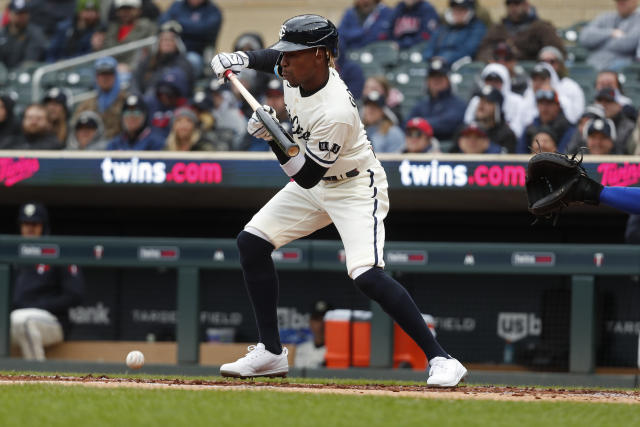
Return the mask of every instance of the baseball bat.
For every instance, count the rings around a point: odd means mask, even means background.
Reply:
[[[267,111],[262,106],[244,86],[237,77],[231,70],[226,70],[225,76],[235,87],[256,113],[257,117],[264,125],[278,147],[289,157],[293,157],[299,154],[300,148],[293,139]]]

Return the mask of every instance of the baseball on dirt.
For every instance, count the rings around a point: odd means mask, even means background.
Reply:
[[[144,364],[144,356],[142,352],[135,350],[130,352],[129,352],[126,358],[126,364],[129,368],[134,369],[140,369]]]

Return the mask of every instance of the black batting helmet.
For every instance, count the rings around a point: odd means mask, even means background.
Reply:
[[[318,47],[326,47],[334,58],[338,58],[338,33],[334,24],[330,21],[322,16],[309,14],[292,17],[283,23],[280,32],[280,40],[269,48],[282,52],[287,52],[296,51]]]

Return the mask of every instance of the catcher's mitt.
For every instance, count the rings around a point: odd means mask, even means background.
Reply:
[[[536,154],[529,160],[526,181],[526,188],[528,200],[528,208],[530,212],[538,217],[551,218],[567,206],[585,203],[595,205],[599,204],[599,197],[603,186],[588,177],[582,165],[582,157],[577,161],[575,155],[571,157],[558,153],[543,152]]]

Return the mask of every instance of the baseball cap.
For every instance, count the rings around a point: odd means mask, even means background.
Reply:
[[[313,308],[311,314],[311,319],[318,320],[323,320],[326,313],[328,311],[332,308],[330,304],[327,302],[323,300],[319,300],[314,303]]]
[[[34,202],[30,202],[21,206],[19,211],[18,220],[19,224],[20,223],[26,222],[48,224],[48,213],[46,209],[43,204]]]
[[[450,0],[449,2],[449,6],[451,7],[458,6],[456,7],[460,7],[471,8],[469,9],[475,8],[475,0]]]
[[[364,97],[363,102],[364,104],[371,103],[372,103],[380,107],[384,107],[386,102],[384,95],[376,91],[372,91]]]
[[[136,95],[131,95],[126,98],[121,111],[138,111],[142,112],[146,114],[147,110],[147,106],[144,100],[140,97]]]
[[[76,3],[76,11],[79,12],[83,10],[100,10],[100,0],[77,0]]]
[[[104,57],[100,58],[95,61],[94,66],[96,73],[115,73],[117,66],[117,60],[109,55]]]
[[[434,57],[429,61],[428,72],[428,76],[439,74],[437,75],[446,75],[450,72],[450,67],[448,63],[444,58],[438,57]]]
[[[124,7],[141,8],[142,4],[141,0],[114,0],[114,6],[116,9]]]
[[[591,104],[585,108],[585,110],[581,116],[581,119],[586,117],[587,118],[595,119],[596,118],[604,118],[605,116],[605,112],[603,107],[599,104]]]
[[[484,137],[488,137],[487,132],[486,134],[485,130],[480,127],[475,123],[471,123],[464,127],[460,133],[460,136],[473,134]]]
[[[535,131],[534,135],[540,134],[541,133],[545,133],[549,135],[553,140],[553,141],[557,143],[558,141],[557,134],[555,130],[551,127],[547,125],[541,125],[536,128]]]
[[[481,88],[479,95],[482,98],[494,104],[502,105],[504,98],[501,92],[497,89],[490,85],[486,85]]]
[[[9,10],[16,12],[29,12],[30,7],[27,1],[28,0],[12,0],[9,4]]]
[[[209,95],[204,91],[197,91],[194,95],[190,102],[191,105],[196,109],[201,111],[210,110],[214,109],[213,101]]]
[[[595,99],[598,100],[603,100],[607,101],[612,102],[616,101],[616,94],[614,89],[612,88],[603,88],[596,94]]]
[[[177,21],[173,20],[170,20],[160,25],[158,32],[160,33],[165,32],[171,32],[177,35],[181,35],[183,30],[183,28],[181,24]]]
[[[594,133],[601,133],[605,135],[609,138],[613,138],[612,137],[614,130],[611,126],[610,121],[599,118],[595,118],[590,124],[587,131],[587,135],[590,135]]]
[[[515,55],[513,49],[508,43],[504,42],[500,42],[493,48],[493,60],[506,60],[508,61],[514,59]]]
[[[408,121],[406,127],[406,131],[409,131],[411,129],[417,129],[427,136],[432,137],[433,135],[433,131],[432,127],[426,119],[419,117],[414,117]]]
[[[503,82],[503,80],[501,76],[497,72],[493,71],[489,72],[484,78],[485,82],[487,80],[498,80],[502,82]]]
[[[175,120],[180,117],[185,117],[189,118],[192,122],[197,123],[198,123],[198,119],[195,113],[192,108],[186,107],[181,107],[177,109],[176,109],[173,114],[173,120]]]
[[[531,77],[542,77],[546,79],[551,78],[551,75],[549,71],[544,65],[539,63],[534,66],[530,73]]]
[[[42,99],[42,103],[44,104],[48,102],[53,101],[57,102],[62,105],[66,108],[67,104],[67,95],[58,88],[56,87],[49,90]]]
[[[98,129],[99,125],[97,119],[92,115],[96,114],[91,111],[85,111],[79,115],[76,121],[75,126],[76,129],[81,128],[89,128]]]
[[[268,82],[267,87],[265,94],[267,96],[282,96],[283,94],[283,85],[281,80],[276,78],[273,78]]]
[[[559,101],[557,93],[553,90],[549,90],[541,89],[537,91],[536,91],[535,95],[536,101],[551,101],[557,103],[555,104],[559,104]]]

